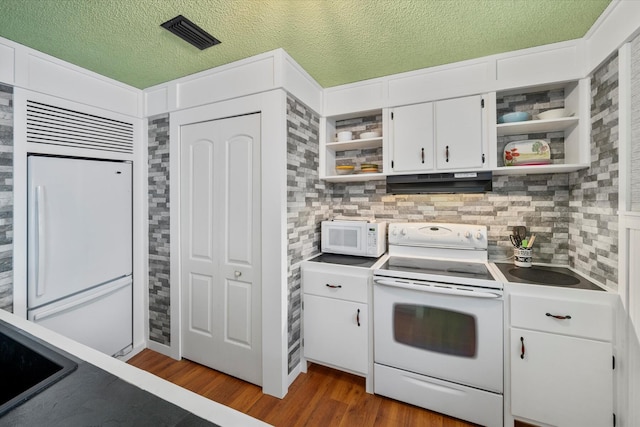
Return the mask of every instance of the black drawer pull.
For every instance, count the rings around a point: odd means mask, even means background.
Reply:
[[[342,288],[342,286],[340,285],[336,285],[326,284],[326,287],[333,288],[333,289],[338,288]]]
[[[361,326],[360,321],[360,309],[357,309],[357,316],[356,318],[357,322],[357,326],[359,327]]]
[[[547,318],[548,317],[552,317],[556,319],[562,320],[566,320],[571,319],[571,316],[569,315],[564,316],[558,315],[554,315],[550,313],[546,313]]]
[[[521,342],[521,359],[524,359],[525,354],[525,350],[524,339],[523,337],[520,338]]]

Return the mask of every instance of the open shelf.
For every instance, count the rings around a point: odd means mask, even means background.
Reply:
[[[331,150],[338,151],[342,151],[364,149],[377,148],[382,146],[382,137],[376,137],[378,138],[362,139],[348,141],[332,142],[326,143],[326,148]]]
[[[533,174],[562,173],[573,172],[582,169],[588,168],[589,164],[551,164],[547,165],[514,166],[497,167],[493,171],[493,175],[512,175]]]
[[[381,180],[386,179],[386,174],[382,173],[352,173],[354,174],[342,175],[327,176],[323,179],[328,182],[338,183],[343,182],[360,182],[376,180]]]
[[[575,126],[579,123],[579,117],[564,117],[564,118],[541,120],[534,120],[519,122],[499,124],[497,126],[497,136],[503,136],[540,133],[555,132],[563,131]]]

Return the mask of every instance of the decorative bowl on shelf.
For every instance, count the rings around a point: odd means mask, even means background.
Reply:
[[[363,173],[376,173],[380,170],[379,169],[377,164],[369,163],[362,163],[360,167],[360,172]]]
[[[517,122],[526,121],[530,120],[530,114],[527,112],[511,112],[513,113],[508,113],[503,115],[498,118],[498,123],[510,123]]]
[[[381,136],[380,132],[376,131],[371,131],[367,132],[364,132],[359,135],[359,138],[362,139],[366,139],[377,138]]]
[[[351,141],[353,135],[351,131],[342,131],[337,133],[337,138],[338,142],[340,142]]]
[[[569,115],[566,109],[564,108],[558,108],[549,110],[538,114],[536,117],[540,120],[556,119],[559,118],[568,117]]]
[[[338,175],[347,175],[353,173],[355,168],[353,165],[337,165],[335,168],[337,176]]]
[[[504,153],[503,157],[505,166],[517,166],[546,165],[551,163],[550,150],[548,143],[544,140],[539,139],[537,140],[528,140],[514,141],[507,144],[504,149]]]

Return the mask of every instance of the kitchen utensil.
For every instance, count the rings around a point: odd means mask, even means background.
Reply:
[[[371,131],[367,132],[364,132],[359,135],[359,138],[362,139],[367,139],[376,138],[380,137],[380,132],[376,131]]]
[[[519,236],[515,235],[510,235],[510,240],[514,247],[516,248],[520,248],[522,244],[522,240]]]
[[[513,232],[512,234],[519,237],[520,239],[520,241],[525,238],[526,238],[526,231],[527,231],[525,226],[514,226],[513,228]]]
[[[505,166],[541,165],[551,163],[549,144],[545,140],[539,139],[534,140],[526,140],[514,141],[507,144],[504,149],[503,156]]]
[[[351,141],[352,139],[352,135],[353,135],[351,131],[342,131],[337,133],[337,140],[340,142]]]
[[[542,120],[555,119],[559,118],[566,117],[569,115],[566,109],[564,108],[556,108],[554,109],[548,110],[537,115],[537,119]]]
[[[529,241],[528,242],[527,246],[526,246],[528,249],[532,247],[536,237],[535,233],[534,235],[533,233]]]
[[[527,112],[511,112],[513,113],[508,113],[503,115],[498,118],[498,123],[508,123],[525,121],[530,120],[530,114]]]

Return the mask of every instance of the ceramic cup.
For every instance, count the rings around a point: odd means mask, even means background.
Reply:
[[[514,262],[516,266],[523,267],[532,267],[532,249],[524,249],[514,248]]]

